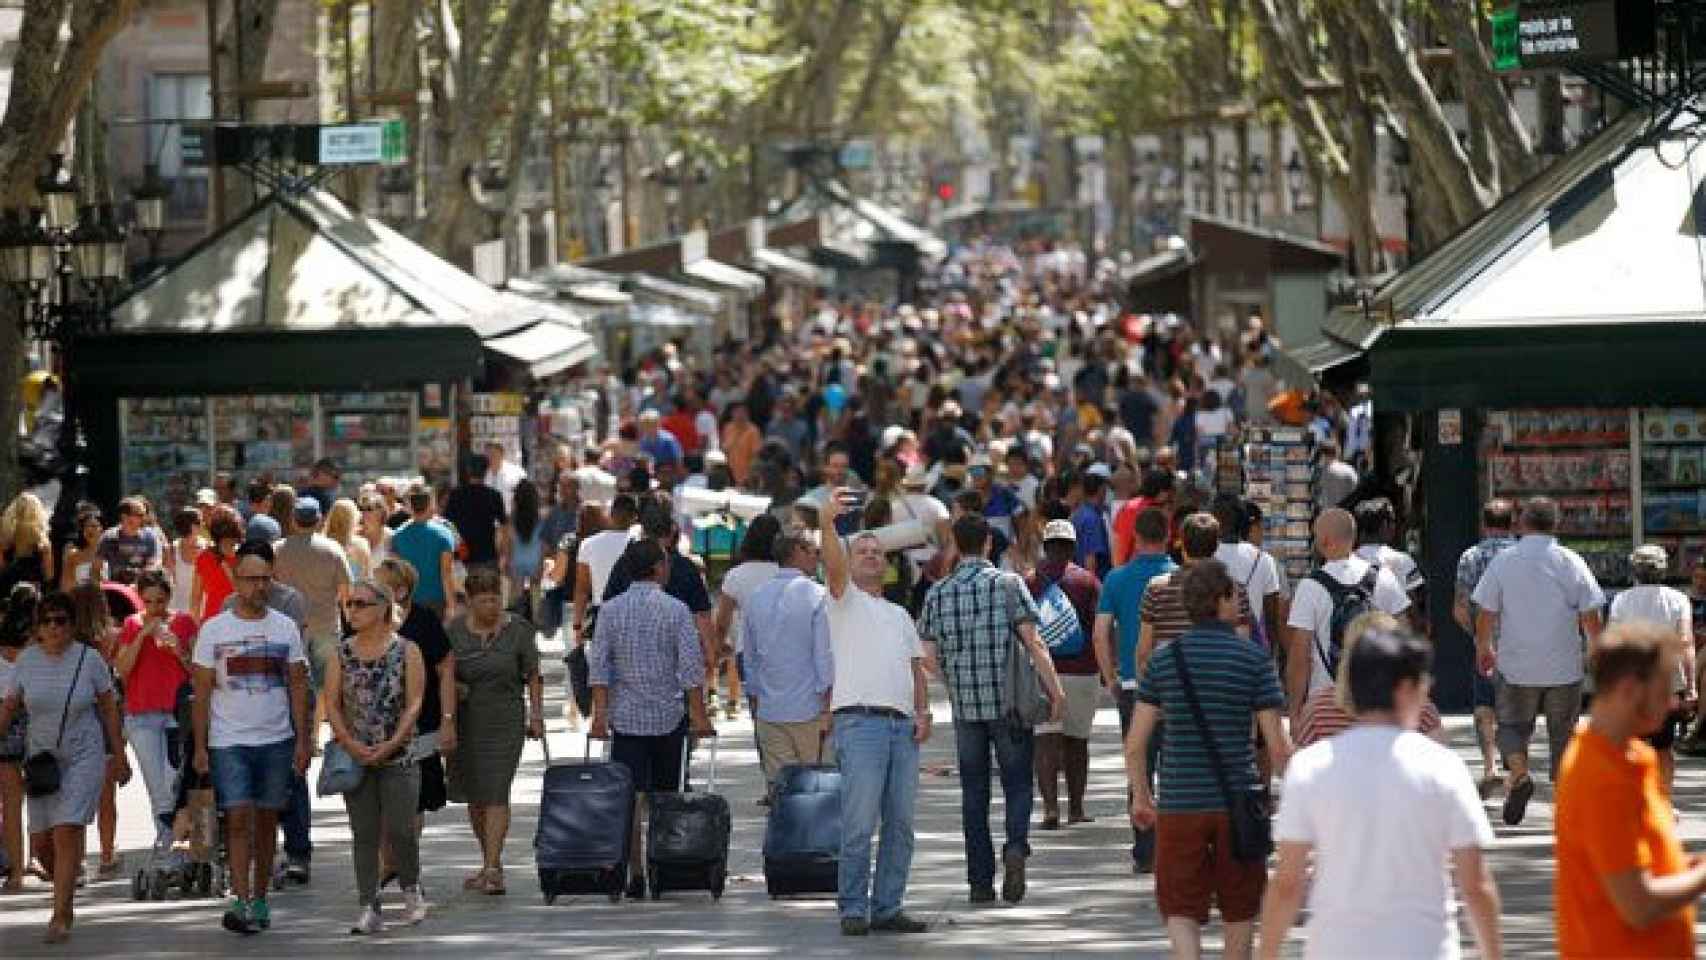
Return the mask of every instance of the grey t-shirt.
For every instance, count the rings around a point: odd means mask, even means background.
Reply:
[[[105,743],[96,703],[98,696],[113,691],[112,672],[98,652],[75,641],[60,655],[52,656],[39,645],[28,646],[17,658],[10,681],[11,690],[20,692],[30,717],[27,732],[27,753],[56,749],[61,756],[78,756],[87,751],[105,752]],[[60,743],[60,723],[62,714],[66,717],[64,739]]]

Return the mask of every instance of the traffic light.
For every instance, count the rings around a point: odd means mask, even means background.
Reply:
[[[943,203],[951,203],[956,194],[956,190],[953,184],[947,181],[940,181],[936,187],[936,195]]]

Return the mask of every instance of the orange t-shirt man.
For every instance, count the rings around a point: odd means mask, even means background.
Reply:
[[[1603,878],[1637,869],[1662,877],[1682,872],[1688,866],[1676,831],[1671,805],[1664,796],[1656,752],[1639,738],[1619,746],[1584,724],[1576,732],[1561,761],[1556,793],[1555,832],[1556,861],[1555,906],[1559,952],[1564,958],[1613,957],[1695,957],[1693,906],[1672,912],[1640,931],[1625,924],[1606,891]]]

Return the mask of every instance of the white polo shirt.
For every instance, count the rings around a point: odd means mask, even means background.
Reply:
[[[1560,686],[1583,680],[1581,614],[1598,609],[1605,600],[1599,584],[1579,554],[1557,542],[1553,536],[1530,534],[1495,556],[1471,597],[1481,610],[1499,614],[1497,663],[1500,674],[1508,682],[1522,686]]]
[[[1226,567],[1228,575],[1234,582],[1246,589],[1253,615],[1259,623],[1263,623],[1265,598],[1274,594],[1284,595],[1285,589],[1274,557],[1252,544],[1245,542],[1219,544],[1213,557]]]
[[[832,710],[850,706],[888,707],[910,716],[914,713],[912,660],[924,659],[924,651],[916,627],[905,609],[849,583],[839,599],[828,594],[828,616],[834,667]]]

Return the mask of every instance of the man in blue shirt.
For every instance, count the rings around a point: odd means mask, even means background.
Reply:
[[[677,466],[682,464],[684,455],[682,446],[677,438],[668,430],[661,428],[659,415],[656,410],[646,410],[640,414],[639,421],[641,436],[639,443],[642,452],[652,459],[654,467]]]
[[[1135,519],[1135,552],[1131,560],[1108,575],[1103,583],[1092,637],[1104,683],[1116,699],[1123,736],[1129,729],[1138,685],[1136,652],[1141,629],[1140,609],[1150,580],[1178,569],[1167,553],[1168,519],[1159,508],[1146,508]],[[1154,830],[1134,829],[1133,857],[1135,873],[1151,872],[1154,862]],[[1151,753],[1158,751],[1160,736],[1151,739]],[[1114,645],[1113,629],[1118,626],[1117,657]],[[1149,770],[1156,769],[1155,756],[1150,756]]]
[[[1106,501],[1108,480],[1112,473],[1105,464],[1097,463],[1088,467],[1083,480],[1084,500],[1070,517],[1077,534],[1077,552],[1074,562],[1102,579],[1112,570],[1112,553],[1110,523]]]
[[[821,761],[823,738],[834,673],[825,589],[809,578],[818,568],[819,552],[813,538],[803,530],[790,530],[775,540],[775,558],[780,568],[775,577],[758,588],[742,606],[743,650],[748,695],[754,700],[755,731],[760,743],[760,755],[765,777],[772,786],[781,768],[790,763],[814,764]]]
[[[431,610],[446,621],[455,614],[455,589],[453,568],[456,539],[448,526],[434,519],[434,496],[431,490],[423,486],[416,486],[409,491],[408,500],[413,519],[395,532],[392,542],[392,552],[412,565],[419,579],[411,602]]]

